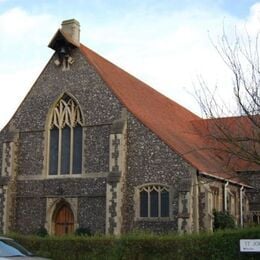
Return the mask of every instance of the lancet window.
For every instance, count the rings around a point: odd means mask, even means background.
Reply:
[[[82,171],[82,134],[83,136],[82,127],[82,114],[79,106],[73,98],[66,94],[65,93],[56,105],[52,112],[49,131],[49,175],[61,175],[80,174]]]

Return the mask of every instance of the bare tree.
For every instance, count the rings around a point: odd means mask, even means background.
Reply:
[[[218,44],[212,44],[232,74],[233,79],[232,84],[236,106],[235,111],[231,111],[229,104],[223,104],[216,96],[216,89],[212,91],[201,77],[199,83],[200,88],[195,90],[195,96],[207,120],[204,121],[203,125],[198,123],[195,126],[199,133],[202,134],[208,138],[207,149],[214,149],[215,153],[230,166],[236,166],[240,165],[240,168],[244,166],[254,168],[260,165],[260,94],[259,96],[260,88],[259,33],[253,38],[247,33],[245,38],[235,33],[235,39],[231,41],[223,29],[223,34]]]

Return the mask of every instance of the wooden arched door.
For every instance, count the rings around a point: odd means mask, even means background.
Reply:
[[[63,235],[70,234],[74,232],[74,216],[72,211],[69,206],[70,205],[64,204],[63,204],[58,207],[55,215],[54,216],[54,223],[55,229],[54,227],[55,233],[55,235]]]

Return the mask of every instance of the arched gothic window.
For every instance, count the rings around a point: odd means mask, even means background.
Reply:
[[[57,104],[53,110],[51,117],[49,138],[49,175],[59,175],[80,174],[82,171],[82,115],[79,106],[71,96],[64,94]]]
[[[139,210],[141,219],[142,218],[158,218],[169,217],[169,204],[170,206],[169,197],[169,189],[167,186],[157,185],[146,185],[148,186],[144,186],[139,189],[139,197],[140,201],[139,202],[140,210]]]

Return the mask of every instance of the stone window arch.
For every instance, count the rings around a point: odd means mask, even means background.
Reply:
[[[56,104],[52,111],[50,119],[48,131],[49,131],[49,143],[48,150],[49,154],[48,167],[48,172],[49,176],[65,175],[80,174],[82,173],[82,150],[83,128],[82,130],[83,120],[81,110],[78,104],[74,98],[67,94],[64,94],[59,100]]]
[[[147,184],[139,187],[138,188],[138,212],[139,218],[169,218],[170,216],[170,189],[167,185],[157,184]]]

